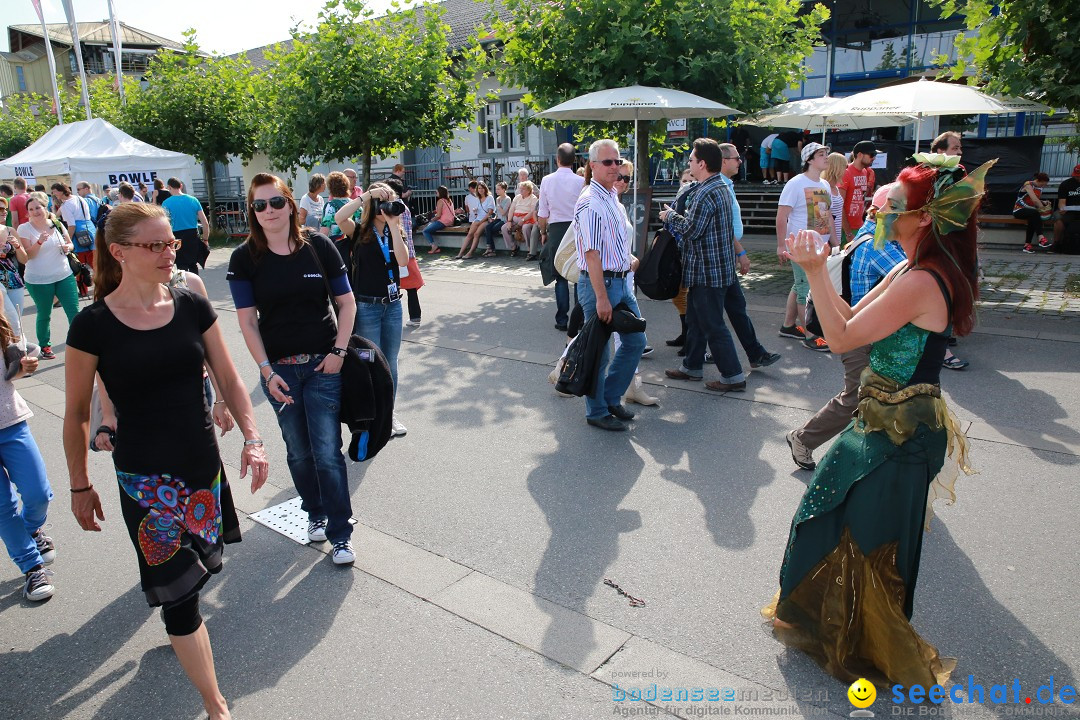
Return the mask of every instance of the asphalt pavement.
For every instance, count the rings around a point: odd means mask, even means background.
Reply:
[[[585,425],[583,400],[559,398],[546,379],[562,347],[551,288],[541,288],[534,264],[507,258],[458,262],[421,256],[423,324],[403,331],[397,415],[409,430],[369,463],[349,465],[359,558],[355,568],[334,567],[322,546],[301,546],[246,517],[295,496],[273,414],[256,386],[256,370],[242,342],[223,276],[229,251],[215,250],[205,277],[230,349],[249,386],[271,463],[270,483],[254,496],[237,474],[241,437],[232,432],[220,442],[242,520],[244,542],[227,548],[225,568],[204,590],[203,612],[213,643],[221,687],[237,718],[574,718],[741,715],[832,718],[852,712],[846,689],[802,655],[780,646],[762,627],[759,610],[774,594],[790,519],[810,475],[795,468],[783,439],[843,385],[839,359],[776,336],[783,301],[781,272],[762,261],[747,282],[751,316],[766,348],[784,355],[779,364],[749,373],[747,393],[718,394],[662,376],[679,361],[663,341],[679,333],[671,303],[641,300],[655,354],[640,361],[643,376],[661,405],[641,409],[629,433],[607,433]],[[951,683],[985,685],[986,703],[898,705],[882,690],[870,711],[883,715],[1080,717],[1063,688],[1077,688],[1080,666],[1078,463],[1080,459],[1080,317],[1067,304],[1031,314],[994,312],[956,350],[972,366],[941,378],[953,410],[968,428],[977,474],[957,481],[958,502],[938,507],[923,552],[913,625],[946,656],[959,658]],[[0,718],[204,718],[199,698],[179,669],[158,616],[143,599],[107,456],[91,455],[92,478],[104,490],[106,521],[100,535],[80,532],[69,511],[61,438],[64,345],[55,345],[59,357],[17,386],[36,414],[30,422],[57,494],[46,528],[56,543],[55,598],[35,605],[21,599],[22,577],[9,561],[0,565]],[[991,686],[1022,684],[1020,703],[993,704]],[[1052,682],[1059,701],[1043,706],[1037,689]],[[54,337],[63,337],[67,322],[54,312]]]

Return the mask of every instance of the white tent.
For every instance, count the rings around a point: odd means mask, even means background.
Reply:
[[[150,187],[156,177],[165,180],[175,175],[189,187],[196,164],[195,158],[185,154],[161,149],[130,136],[104,120],[97,118],[55,126],[24,151],[0,162],[0,178],[21,177],[31,179],[70,174],[72,183],[86,181],[92,184],[115,186],[124,180],[137,186],[140,181]]]

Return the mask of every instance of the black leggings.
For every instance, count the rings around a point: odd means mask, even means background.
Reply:
[[[407,300],[409,316],[409,320],[421,320],[421,308],[418,296],[418,289],[407,289]]]
[[[1014,209],[1013,216],[1018,219],[1026,220],[1027,224],[1026,229],[1026,235],[1025,244],[1031,244],[1036,235],[1041,233],[1043,220],[1038,210],[1028,208]]]
[[[179,600],[162,605],[162,617],[168,634],[174,636],[184,636],[192,634],[198,630],[203,621],[199,612],[199,594],[197,591]]]

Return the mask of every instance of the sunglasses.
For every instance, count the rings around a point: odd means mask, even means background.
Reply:
[[[729,160],[734,160],[738,162],[743,162],[743,158],[741,156],[735,155],[737,156],[731,156],[725,157],[722,159]]]
[[[121,242],[115,243],[120,245],[144,248],[150,250],[151,252],[160,254],[167,248],[178,251],[182,245],[182,241],[178,239],[173,239],[172,241],[164,242],[147,243]]]
[[[616,179],[618,182],[622,182],[629,183],[633,177],[630,175],[625,175],[619,174]]]
[[[266,210],[268,205],[272,208],[278,210],[283,209],[287,204],[287,199],[282,196],[275,196],[267,200],[259,199],[252,201],[252,208],[256,213],[260,213]]]
[[[610,159],[598,160],[594,162],[598,162],[606,167],[609,167],[613,165],[620,164],[624,161],[620,158]]]

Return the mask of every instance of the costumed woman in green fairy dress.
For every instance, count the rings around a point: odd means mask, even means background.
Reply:
[[[910,623],[924,531],[934,498],[954,499],[955,467],[943,469],[947,455],[968,473],[965,440],[940,394],[939,375],[950,332],[962,336],[973,330],[976,295],[976,208],[984,192],[984,178],[993,161],[966,176],[956,157],[919,154],[917,166],[903,170],[878,217],[876,243],[896,238],[910,260],[899,265],[853,309],[842,300],[828,278],[825,261],[830,249],[816,233],[804,231],[787,239],[787,256],[806,270],[826,341],[835,353],[872,343],[871,361],[861,378],[858,409],[853,420],[821,462],[793,518],[780,576],[780,589],[773,603],[763,610],[779,640],[812,656],[826,671],[847,684],[862,676],[878,684],[931,685],[945,681],[954,663],[921,638]]]

